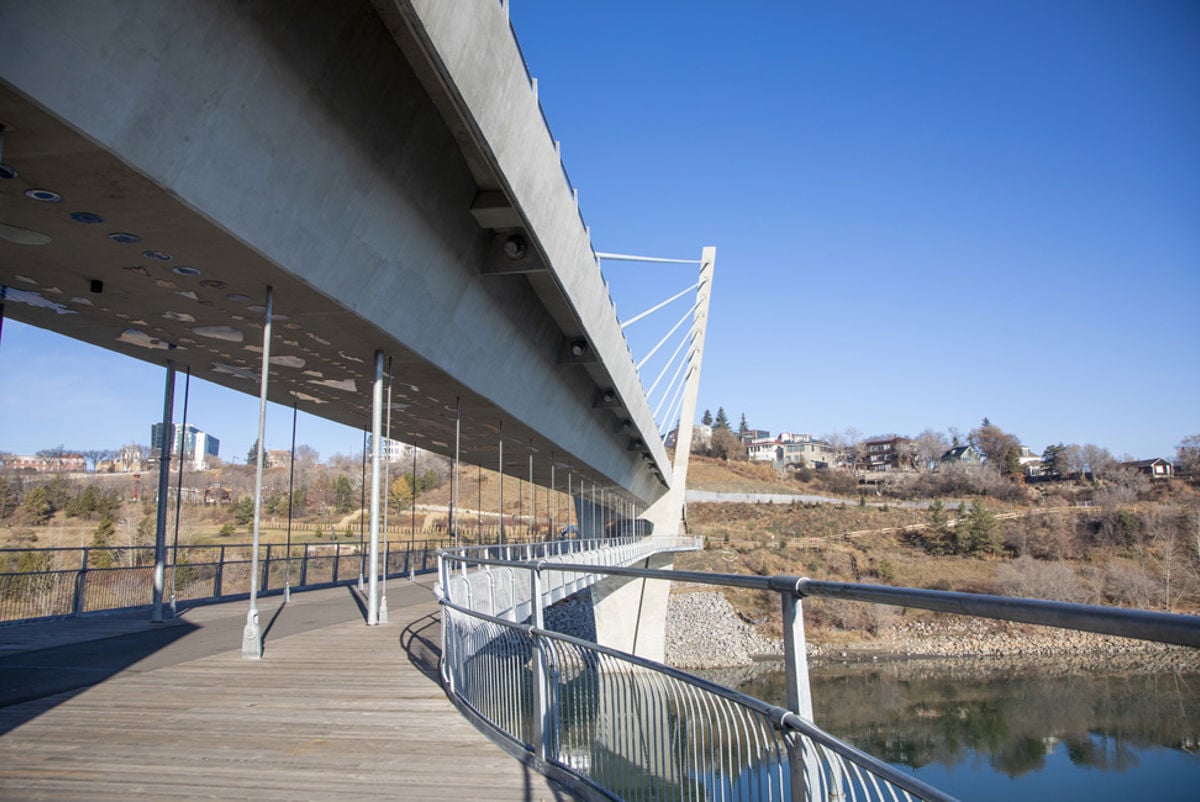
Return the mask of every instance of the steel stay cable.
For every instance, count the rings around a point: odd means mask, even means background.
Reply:
[[[650,308],[619,324],[621,329],[623,329],[637,322],[651,314],[661,309],[690,292],[699,288],[705,282],[701,280],[688,287],[662,302]]]

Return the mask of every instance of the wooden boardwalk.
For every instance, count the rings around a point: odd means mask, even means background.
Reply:
[[[570,796],[502,751],[459,715],[435,680],[438,639],[437,606],[426,581],[388,583],[390,623],[369,629],[364,623],[356,595],[346,587],[298,594],[285,606],[278,597],[260,600],[260,620],[266,634],[263,660],[243,661],[240,648],[246,601],[191,609],[172,624],[150,626],[143,615],[0,627],[0,800],[322,800],[326,799],[457,800],[563,800]]]

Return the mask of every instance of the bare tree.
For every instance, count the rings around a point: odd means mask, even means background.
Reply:
[[[834,467],[841,467],[844,463],[848,453],[848,449],[845,437],[842,433],[834,431],[830,433],[822,435],[820,439],[828,444],[833,452],[833,458],[832,463]]]
[[[856,468],[866,460],[866,446],[863,433],[853,427],[848,427],[844,433],[846,444],[848,448],[852,463],[851,467]]]
[[[970,432],[970,440],[979,449],[987,463],[995,467],[1005,476],[1020,474],[1020,441],[1018,437],[1001,429],[985,417],[980,426]]]
[[[746,459],[746,450],[741,440],[732,432],[726,428],[721,428],[713,430],[711,445],[711,454],[725,460]]]
[[[937,467],[941,458],[950,448],[950,439],[943,433],[927,428],[917,435],[915,439],[916,456],[918,467],[922,470],[931,470]]]
[[[1151,484],[1149,477],[1135,470],[1124,468],[1113,471],[1110,475],[1104,486],[1095,492],[1092,499],[1107,510],[1113,510],[1121,506],[1134,504],[1149,491]]]
[[[999,568],[995,574],[1006,595],[1066,602],[1079,602],[1085,599],[1085,591],[1073,567],[1068,562],[1054,561],[1040,561],[1028,556],[1021,556]]]
[[[110,459],[116,454],[112,449],[94,449],[80,452],[87,464],[88,470],[94,472],[97,468],[99,462]]]
[[[1173,612],[1181,600],[1195,593],[1196,587],[1191,581],[1193,572],[1184,570],[1187,562],[1187,555],[1184,549],[1183,516],[1176,506],[1153,505],[1145,514],[1145,521],[1152,548],[1149,552],[1150,561],[1156,565],[1161,579],[1161,593],[1162,605],[1166,611]]]
[[[1175,468],[1178,473],[1193,476],[1200,475],[1200,433],[1184,437],[1177,446],[1175,461]]]
[[[1089,443],[1081,447],[1080,456],[1085,468],[1085,473],[1090,474],[1093,479],[1102,479],[1118,466],[1108,449]]]

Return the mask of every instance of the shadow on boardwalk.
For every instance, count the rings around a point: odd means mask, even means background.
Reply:
[[[244,661],[240,650],[246,603],[189,609],[183,621],[152,627],[141,621],[58,622],[37,632],[0,629],[0,659],[9,661],[9,702],[0,708],[0,800],[16,800],[249,799],[264,802],[304,799],[471,799],[545,801],[567,799],[563,791],[498,748],[457,712],[438,683],[440,620],[428,583],[393,582],[387,585],[391,624],[366,628],[354,592],[343,588],[297,593],[282,611],[279,598],[259,607],[262,621],[271,623],[263,661]],[[59,667],[79,670],[74,687],[37,697],[37,690],[13,691],[41,673],[59,673],[43,661],[53,656]]]
[[[401,633],[400,644],[405,651],[411,664],[431,681],[440,685],[439,665],[441,656],[440,639],[440,614],[431,614],[411,622]]]

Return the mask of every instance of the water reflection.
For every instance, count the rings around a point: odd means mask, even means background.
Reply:
[[[1153,789],[1157,798],[1194,799],[1200,776],[1200,673],[1137,673],[1135,664],[1066,665],[1061,661],[991,661],[943,661],[921,660],[814,665],[811,670],[815,719],[822,728],[891,763],[910,768],[928,782],[968,799],[983,798],[979,782],[996,791],[1038,785],[1046,786],[1047,798],[1075,797],[1071,790],[1089,786],[1088,799],[1105,799],[1102,783],[1098,796],[1081,775],[1096,772],[1127,774],[1144,790]],[[776,665],[741,674],[710,672],[712,678],[770,702],[783,705],[786,695],[783,671]]]

